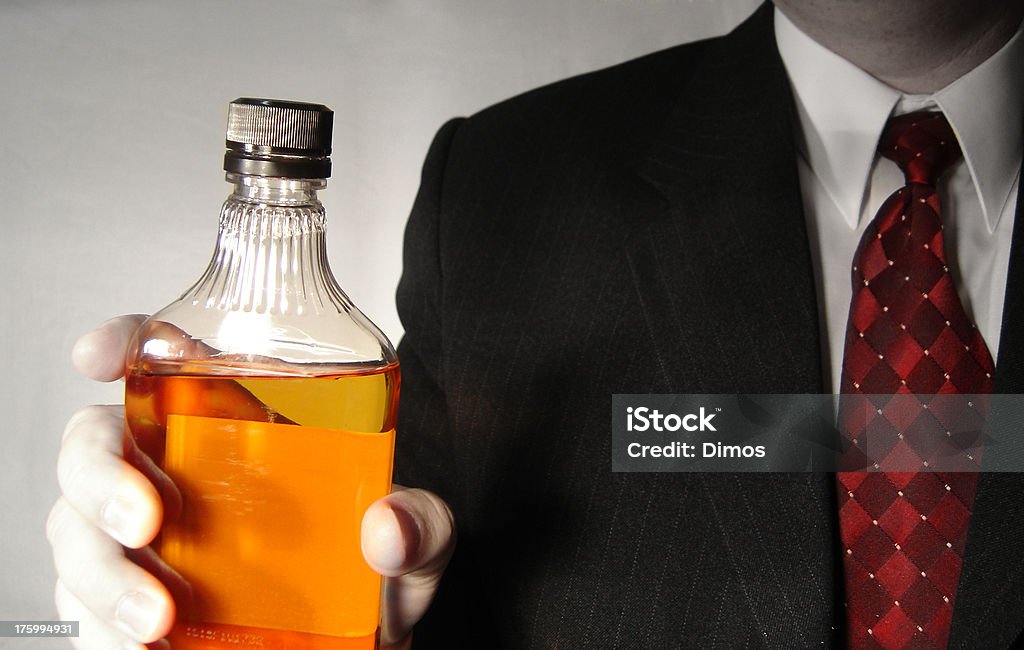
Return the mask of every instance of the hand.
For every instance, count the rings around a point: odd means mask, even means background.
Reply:
[[[164,510],[179,508],[180,496],[170,479],[125,436],[122,406],[89,406],[72,416],[65,429],[58,464],[58,478],[63,493],[51,511],[46,527],[58,574],[55,597],[62,620],[80,620],[80,637],[72,640],[77,648],[142,648],[142,642],[157,648],[170,647],[163,638],[173,625],[175,609],[170,593],[189,586],[147,546],[158,533]],[[445,503],[431,492],[394,486],[394,492],[371,505],[362,522],[362,550],[369,565],[386,577],[381,637],[384,648],[409,648],[412,628],[428,608],[455,545],[454,517]],[[79,339],[73,350],[73,363],[82,374],[102,382],[120,379],[128,340],[145,317],[137,315],[115,318]]]

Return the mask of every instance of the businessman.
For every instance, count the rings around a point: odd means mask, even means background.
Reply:
[[[901,188],[924,201],[943,239],[942,280],[957,290],[935,309],[958,311],[944,326],[975,325],[989,360],[976,347],[971,358],[994,392],[1022,393],[1023,234],[1014,243],[1022,124],[1022,1],[790,2],[765,5],[733,32],[539,89],[443,127],[431,148],[409,225],[398,305],[407,332],[399,350],[404,379],[395,477],[409,487],[374,505],[363,522],[367,561],[391,579],[384,642],[431,647],[1018,647],[1024,627],[1024,483],[1014,475],[981,475],[959,530],[943,540],[955,554],[917,583],[916,555],[896,542],[884,569],[866,570],[847,506],[870,499],[830,474],[613,474],[610,469],[609,396],[618,393],[846,393],[860,367],[848,344],[851,307],[864,299],[849,286],[867,232],[883,235],[877,216]],[[145,546],[159,527],[158,494],[142,479],[116,489],[134,508],[115,525],[103,519],[120,431],[115,414],[93,408],[69,423],[59,468],[64,492],[50,519],[62,617],[90,619],[104,639],[150,641],[165,633],[172,613],[156,579],[121,557],[120,546]],[[893,115],[924,113],[937,144],[916,150],[945,164],[933,173],[877,153]],[[133,319],[123,317],[86,336],[76,349],[76,362],[90,376],[111,380]],[[884,535],[890,543],[907,522],[886,514]],[[903,491],[891,486],[891,502],[921,508]],[[407,514],[415,534],[395,523]]]

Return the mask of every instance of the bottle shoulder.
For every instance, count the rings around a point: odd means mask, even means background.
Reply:
[[[222,208],[216,244],[209,264],[198,280],[175,301],[151,317],[141,329],[127,361],[129,367],[171,365],[185,361],[208,368],[220,365],[233,369],[244,368],[263,373],[276,369],[288,374],[327,374],[385,368],[397,363],[397,353],[388,338],[356,307],[341,288],[330,269],[326,249],[326,215],[315,194],[324,182],[229,175],[236,188]]]
[[[343,313],[306,315],[213,309],[180,299],[149,317],[138,330],[130,347],[126,364],[128,368],[159,374],[183,374],[183,369],[198,374],[243,374],[316,376],[381,372],[398,365],[398,357],[394,347],[384,334],[355,307]]]

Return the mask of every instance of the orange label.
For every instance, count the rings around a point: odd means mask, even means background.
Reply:
[[[164,468],[183,494],[182,516],[164,523],[159,554],[191,584],[191,603],[179,603],[179,620],[346,636],[373,635],[379,623],[381,578],[363,560],[360,543],[361,520],[368,505],[389,492],[395,432],[361,433],[314,427],[168,414]]]

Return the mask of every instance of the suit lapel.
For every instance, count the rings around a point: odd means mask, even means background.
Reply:
[[[661,369],[672,386],[681,386],[692,392],[822,392],[819,322],[809,245],[800,196],[791,123],[793,104],[785,73],[774,43],[770,3],[706,53],[703,66],[685,80],[677,105],[638,171],[668,199],[669,209],[639,236],[628,254],[647,325],[661,346]]]
[[[667,199],[667,209],[631,240],[627,255],[645,323],[656,346],[659,370],[671,391],[697,393],[819,393],[823,391],[819,323],[813,270],[800,193],[792,131],[793,102],[784,69],[775,46],[770,3],[732,33],[706,50],[702,66],[682,82],[677,105],[639,166],[639,173]],[[838,566],[836,501],[833,475],[736,477],[732,488],[709,494],[709,509],[720,521],[718,547],[730,555],[746,594],[774,594],[748,602],[766,639],[776,645],[830,638],[837,615],[835,599],[843,590]],[[789,551],[806,547],[810,538],[825,540],[811,555],[796,560]],[[778,552],[762,552],[767,539]],[[795,509],[793,503],[816,504]]]
[[[1024,473],[981,473],[972,515],[951,632],[950,648],[1005,647],[1021,636],[1024,627],[1024,485]],[[1024,394],[1024,214],[1024,192],[1018,198],[995,378],[995,394]],[[993,418],[1012,418],[1005,423],[1012,428],[1018,422],[1016,414],[995,412]]]

